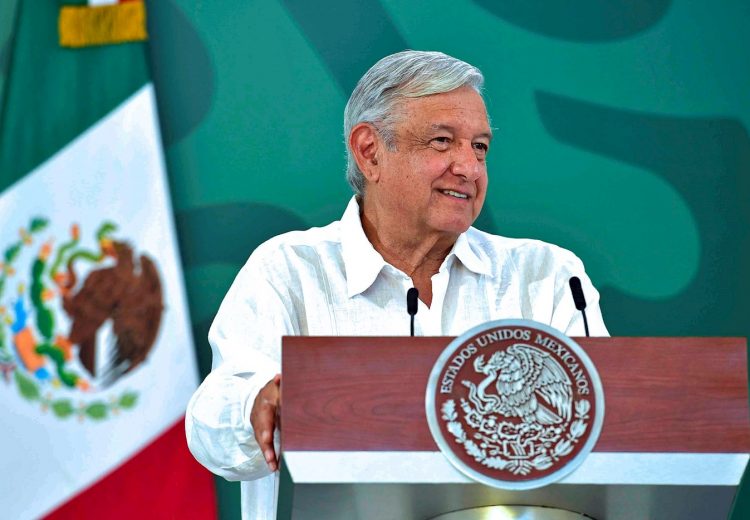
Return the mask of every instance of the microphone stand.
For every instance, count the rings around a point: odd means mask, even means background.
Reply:
[[[413,337],[414,335],[414,326],[415,316],[418,310],[418,297],[419,293],[416,288],[412,287],[407,292],[407,311],[410,316],[410,336]]]

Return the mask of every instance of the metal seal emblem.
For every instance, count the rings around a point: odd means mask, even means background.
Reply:
[[[426,391],[426,413],[431,433],[441,451],[455,467],[472,479],[493,487],[515,490],[537,488],[559,481],[578,467],[593,448],[600,434],[604,415],[604,394],[599,376],[593,364],[581,347],[562,333],[546,325],[528,320],[498,320],[474,327],[451,342],[439,357],[431,372]]]

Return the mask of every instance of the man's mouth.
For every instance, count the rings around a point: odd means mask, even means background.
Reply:
[[[468,195],[458,192],[451,190],[440,190],[443,194],[457,198],[462,199],[468,199]]]

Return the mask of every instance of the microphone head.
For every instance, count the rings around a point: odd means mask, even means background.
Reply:
[[[580,311],[585,310],[586,306],[586,302],[582,288],[580,279],[576,276],[570,277],[569,283],[576,309]]]
[[[418,299],[419,293],[416,288],[412,287],[407,292],[407,310],[408,314],[412,316],[416,315],[418,308]]]

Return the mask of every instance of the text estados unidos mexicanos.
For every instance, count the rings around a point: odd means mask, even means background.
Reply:
[[[477,353],[478,349],[499,341],[513,339],[521,341],[529,341],[531,337],[531,331],[527,329],[502,329],[490,332],[478,337],[472,342],[465,345],[451,360],[442,377],[440,389],[440,394],[447,394],[451,393],[456,376],[467,360]],[[567,348],[550,337],[537,333],[534,343],[542,346],[556,355],[569,369],[573,377],[577,393],[581,395],[586,395],[590,393],[588,379],[577,358]]]

